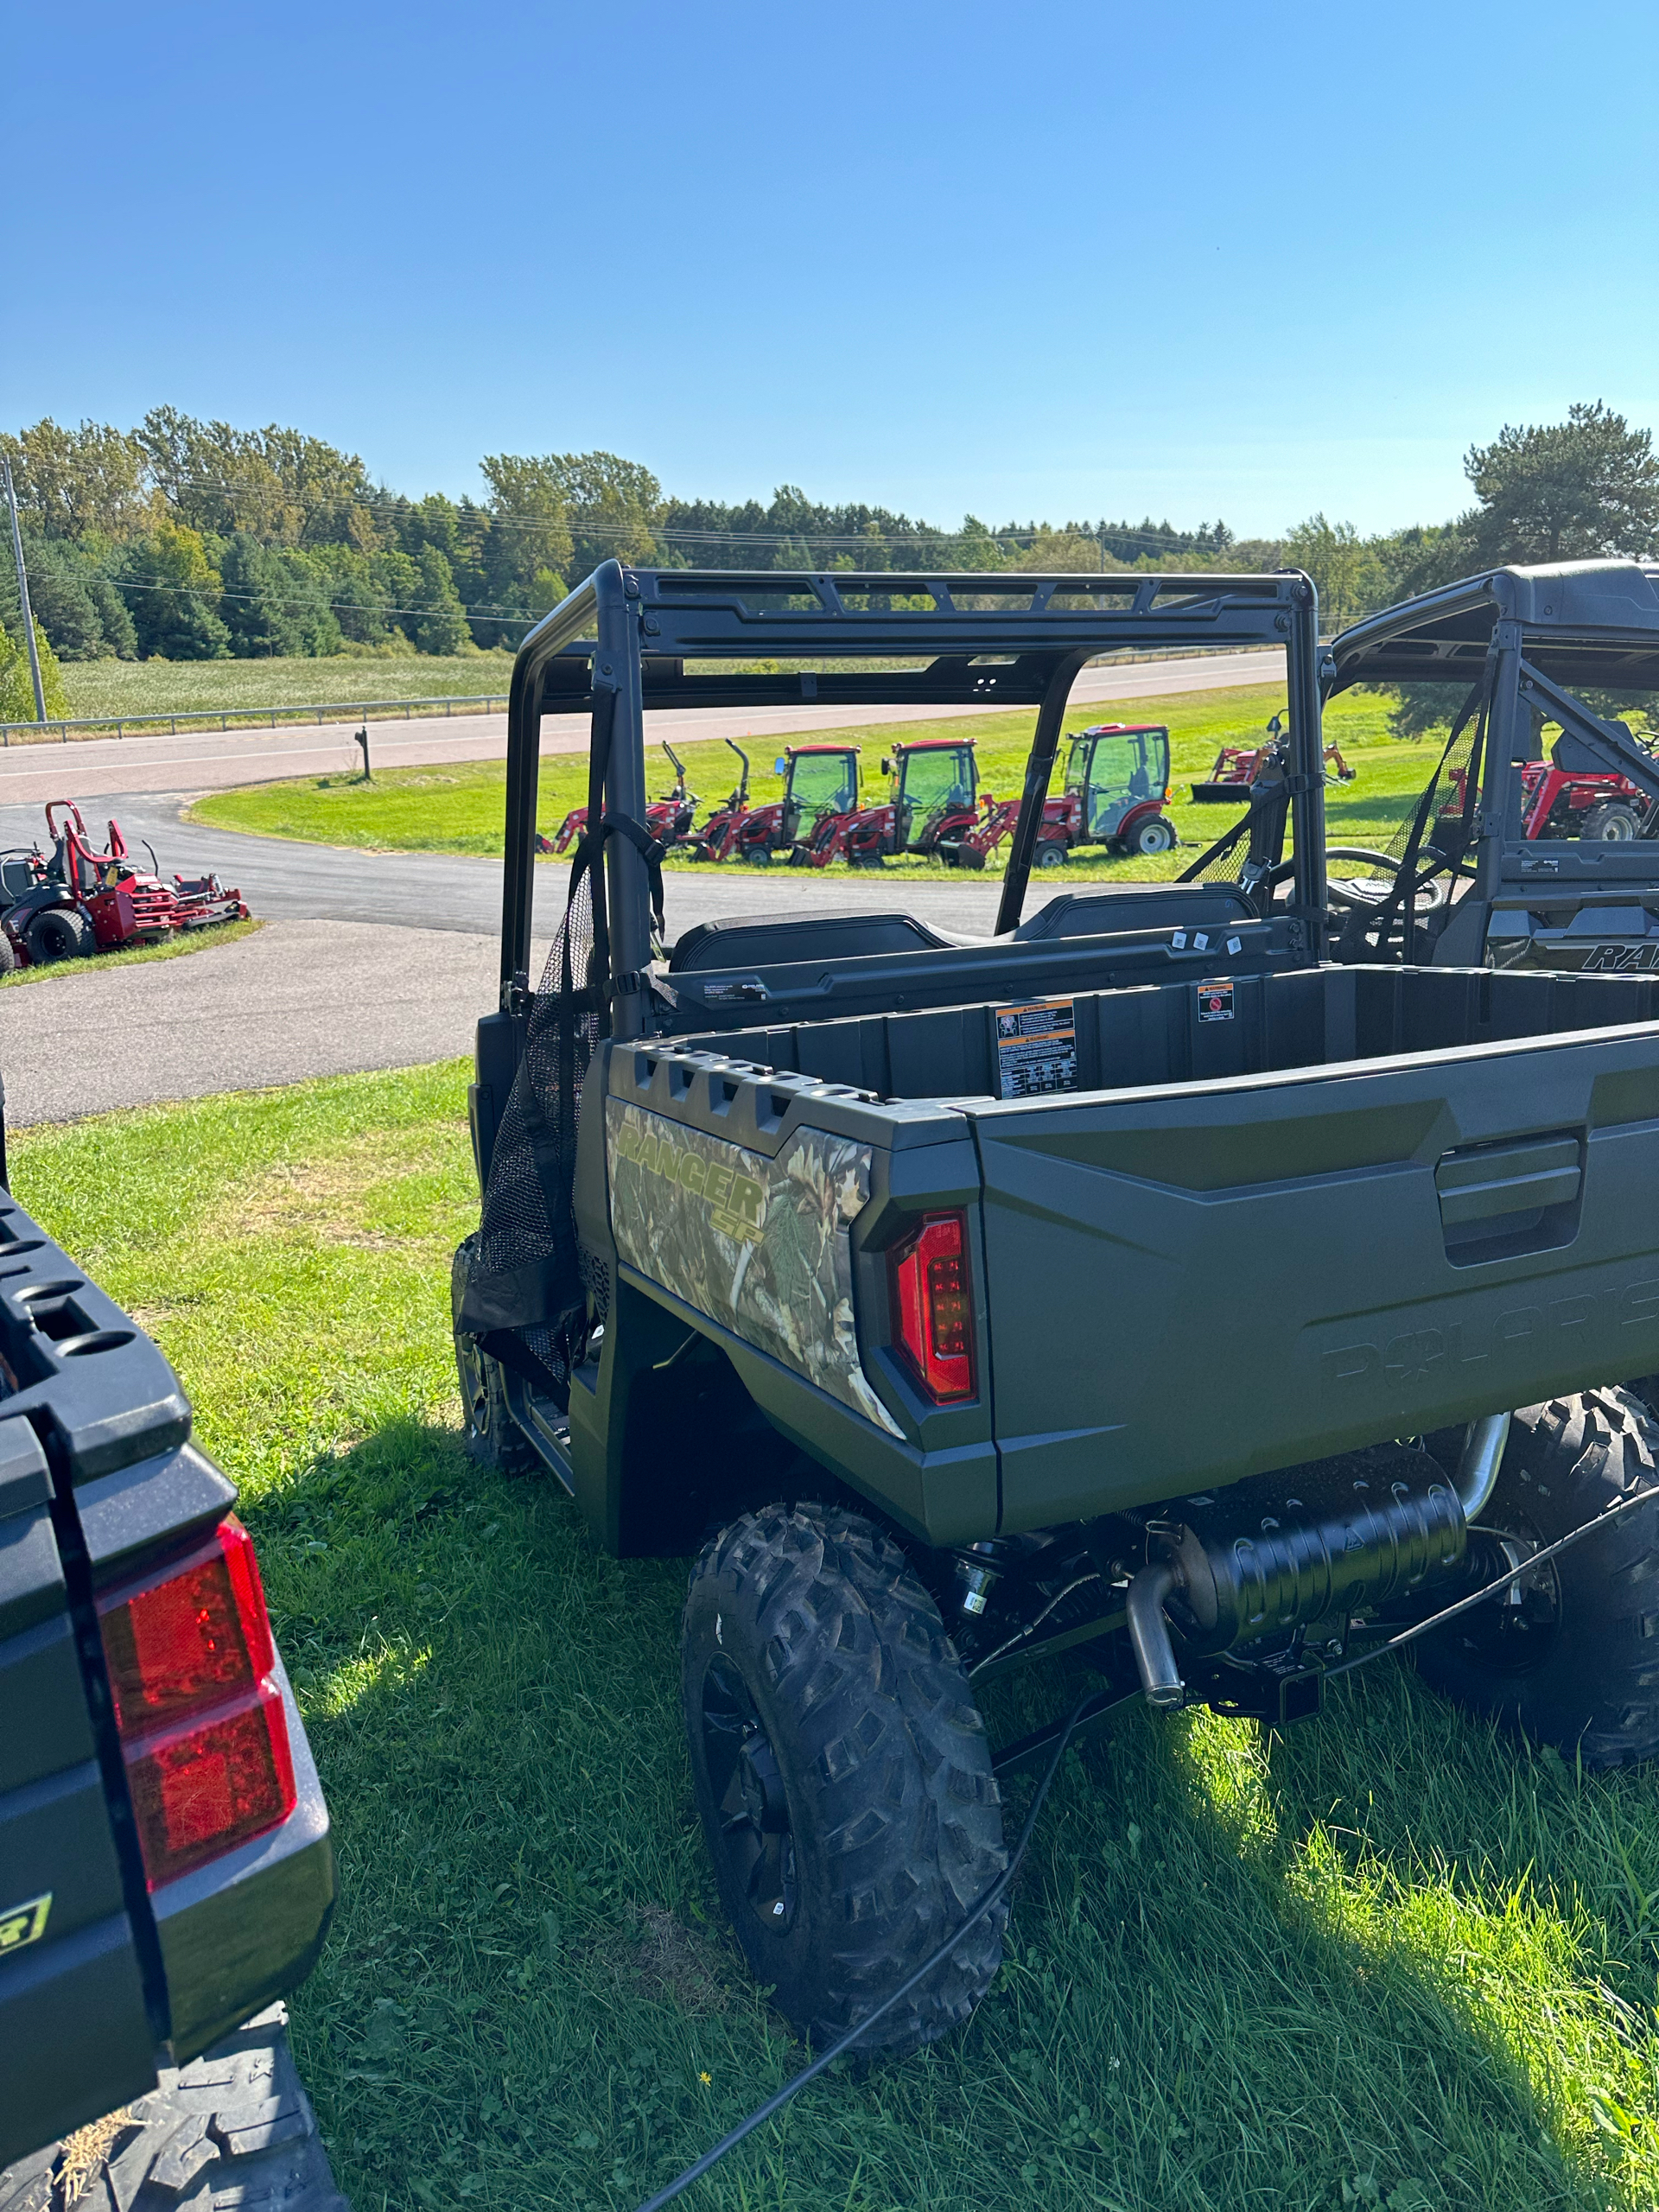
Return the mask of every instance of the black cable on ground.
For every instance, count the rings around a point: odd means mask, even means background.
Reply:
[[[1039,1815],[1078,1722],[1093,1697],[1093,1692],[1079,1701],[1068,1718],[1033,1799],[1013,1854],[1004,1870],[969,1914],[911,1975],[865,2018],[639,2208],[639,2212],[660,2212],[728,2152],[795,2097],[799,2091],[842,2056],[934,1971],[972,1928],[1007,1895],[1030,1844]]]
[[[1638,1504],[1659,1497],[1659,1484],[1655,1484],[1618,1500],[1592,1520],[1538,1550],[1510,1572],[1366,1652],[1322,1669],[1326,1679],[1351,1671],[1390,1654],[1511,1586],[1536,1567],[1565,1552]]]

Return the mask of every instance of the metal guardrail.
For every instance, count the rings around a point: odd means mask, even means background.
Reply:
[[[0,724],[0,743],[9,749],[14,741],[25,744],[85,741],[112,734],[120,740],[130,731],[177,734],[214,729],[228,733],[232,728],[289,727],[315,721],[321,727],[328,720],[412,719],[415,713],[435,716],[441,710],[446,719],[458,708],[475,713],[506,709],[509,694],[489,694],[405,700],[346,702],[269,708],[181,709],[172,715],[72,718],[40,722]]]

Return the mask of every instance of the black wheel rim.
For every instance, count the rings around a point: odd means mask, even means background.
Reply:
[[[1553,1652],[1562,1624],[1562,1596],[1554,1563],[1530,1570],[1502,1597],[1477,1606],[1450,1627],[1450,1632],[1485,1674],[1517,1680],[1543,1666]],[[1520,1567],[1545,1541],[1529,1522],[1517,1519],[1515,1527],[1502,1530],[1484,1527],[1492,1579],[1510,1569]]]
[[[702,1745],[722,1851],[751,1912],[763,1927],[778,1933],[793,1923],[798,1901],[795,1853],[788,1804],[775,1755],[746,1683],[732,1662],[721,1655],[710,1662],[704,1678],[702,1707]]]
[[[474,1341],[468,1338],[458,1338],[456,1345],[458,1370],[462,1397],[467,1408],[470,1431],[480,1438],[488,1433],[488,1392],[483,1357]]]

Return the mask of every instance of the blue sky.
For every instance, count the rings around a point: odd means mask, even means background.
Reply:
[[[1298,7],[938,4],[485,6],[336,4],[81,6],[66,0],[10,16],[6,136],[14,197],[0,365],[0,424],[87,416],[127,424],[158,402],[245,425],[289,422],[354,450],[397,489],[475,491],[480,454],[607,448],[645,462],[677,493],[734,499],[792,480],[819,499],[863,498],[943,521],[1153,513],[1265,534],[1319,508],[1370,530],[1442,518],[1465,502],[1461,454],[1508,421],[1556,419],[1573,399],[1600,397],[1644,425],[1659,423],[1659,9],[1642,3]]]

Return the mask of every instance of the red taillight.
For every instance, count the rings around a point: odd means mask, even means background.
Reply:
[[[890,1253],[890,1284],[897,1344],[931,1396],[938,1402],[966,1399],[974,1395],[974,1319],[965,1213],[958,1211],[926,1216]]]
[[[279,1823],[296,1803],[285,1713],[274,1675],[275,1653],[252,1542],[235,1516],[227,1516],[209,1536],[140,1582],[120,1585],[98,1601],[105,1650],[149,1886],[151,1890]]]

